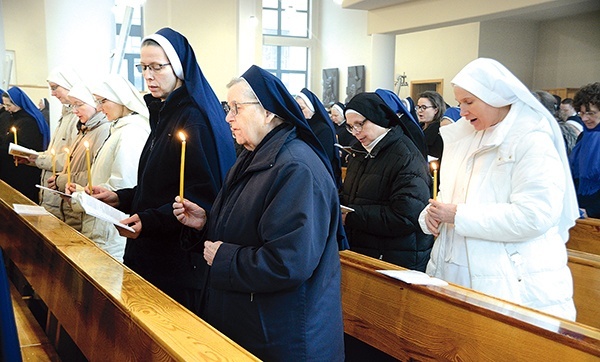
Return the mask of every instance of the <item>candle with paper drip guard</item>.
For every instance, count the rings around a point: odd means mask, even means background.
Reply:
[[[185,164],[186,142],[186,137],[184,133],[180,131],[178,134],[182,142],[181,155],[180,176],[180,190],[179,194],[180,198],[180,202],[183,202],[184,196],[184,176]]]
[[[68,148],[64,148],[64,150],[66,154],[66,161],[67,179],[67,183],[71,183],[71,176],[70,157],[70,151]]]
[[[90,150],[90,146],[88,141],[84,141],[84,146],[86,149],[86,154],[87,172],[89,189],[89,193],[92,194],[92,182],[91,163]]]
[[[14,144],[17,145],[18,145],[17,135],[17,131],[16,127],[12,126],[11,128],[11,132],[13,132],[14,138]],[[15,158],[14,164],[15,162],[15,166],[18,166],[18,162]]]
[[[431,165],[433,172],[433,199],[435,200],[437,199],[438,179],[438,165],[437,161],[433,161],[432,160]]]
[[[54,148],[51,149],[52,161],[52,173],[54,177],[56,174],[56,154]]]

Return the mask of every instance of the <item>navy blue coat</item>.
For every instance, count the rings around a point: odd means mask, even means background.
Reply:
[[[268,361],[342,361],[344,357],[340,283],[341,273],[338,249],[337,233],[340,208],[336,187],[331,176],[313,150],[296,136],[296,131],[288,126],[279,126],[268,135],[252,153],[244,151],[230,172],[209,216],[207,240],[225,242],[219,248],[209,272],[208,297],[203,316],[212,325],[261,359]]]
[[[206,265],[201,253],[197,253],[184,250],[180,247],[180,234],[183,226],[173,215],[172,204],[179,193],[179,173],[182,142],[177,134],[182,130],[187,136],[184,197],[197,203],[209,211],[220,187],[220,177],[215,143],[208,122],[197,107],[191,100],[185,87],[181,87],[176,90],[163,102],[149,95],[144,96],[150,111],[150,120],[151,132],[142,152],[138,169],[138,183],[136,187],[117,191],[120,202],[119,209],[131,214],[138,214],[142,222],[142,230],[138,239],[128,239],[124,257],[124,263],[146,279],[181,303],[185,303],[178,297],[180,288],[193,289],[201,289],[201,281]],[[232,138],[223,141],[233,142]]]

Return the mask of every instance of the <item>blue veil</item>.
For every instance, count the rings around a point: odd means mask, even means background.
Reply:
[[[43,150],[47,149],[50,139],[50,130],[48,125],[43,115],[33,102],[20,88],[16,87],[11,87],[7,92],[11,99],[13,103],[23,109],[27,113],[35,119],[40,132],[43,137]]]
[[[379,97],[396,115],[401,114],[399,117],[400,122],[391,121],[393,126],[395,122],[402,128],[404,132],[413,142],[425,159],[427,159],[427,147],[424,134],[422,129],[411,113],[406,108],[398,96],[392,91],[379,88],[375,92]]]
[[[311,119],[317,122],[325,124],[327,128],[331,133],[331,136],[335,144],[336,134],[335,130],[327,112],[319,98],[312,92],[305,87],[301,91],[308,99],[312,104],[314,108],[314,114]],[[340,188],[342,184],[341,175],[341,164],[339,152],[335,146],[331,145],[332,150],[327,149],[328,145],[322,144],[325,153],[330,160],[335,182],[337,187]]]
[[[236,158],[233,142],[228,124],[225,121],[225,114],[214,91],[204,76],[199,66],[194,52],[186,37],[171,28],[162,28],[155,33],[165,38],[172,46],[177,54],[183,70],[183,84],[186,88],[193,101],[198,107],[201,112],[209,121],[217,149],[217,156],[220,168],[221,184],[225,178],[225,175],[234,163]],[[151,34],[148,38],[156,40]]]
[[[283,83],[279,79],[269,72],[253,64],[242,76],[250,86],[265,109],[273,113],[294,125],[299,138],[309,145],[318,156],[329,172],[334,182],[335,179],[331,164],[320,142],[312,131],[299,106],[296,100],[287,90]],[[339,246],[340,250],[348,249],[349,247],[343,226],[341,220],[341,213],[339,213],[339,220],[337,233]]]

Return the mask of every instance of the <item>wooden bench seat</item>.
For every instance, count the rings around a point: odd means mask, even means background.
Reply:
[[[15,319],[23,361],[60,361],[58,354],[48,338],[17,290],[11,282],[10,284],[11,299],[15,315]]]

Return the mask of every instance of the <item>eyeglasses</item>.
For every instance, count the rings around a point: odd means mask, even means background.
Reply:
[[[73,103],[72,106],[74,109],[77,109],[82,107],[86,104],[84,103]]]
[[[594,117],[599,111],[590,111],[586,112],[577,112],[577,114],[581,117],[587,116],[590,117]]]
[[[97,105],[101,105],[105,103],[107,100],[107,98],[104,98],[100,99],[96,99],[95,101]]]
[[[426,109],[430,108],[438,108],[435,106],[429,106],[424,105],[420,106],[415,106],[415,110],[416,112],[428,110]]]
[[[140,73],[145,73],[143,72],[149,69],[150,69],[150,71],[154,73],[158,73],[161,72],[164,67],[171,65],[171,63],[165,63],[163,64],[151,64],[147,65],[143,64],[136,64],[135,66]]]
[[[238,105],[253,104],[259,104],[261,103],[257,101],[241,102],[232,101],[232,107],[228,104],[224,104],[223,107],[227,114],[231,113],[233,116],[237,116],[239,111],[238,109]]]
[[[353,125],[352,126],[347,123],[346,124],[346,129],[349,133],[353,134],[355,132],[361,132],[365,123],[367,120],[368,119],[364,119],[362,122],[358,122]]]
[[[56,91],[58,89],[59,85],[52,85],[54,86],[50,86],[50,90],[52,91]]]

